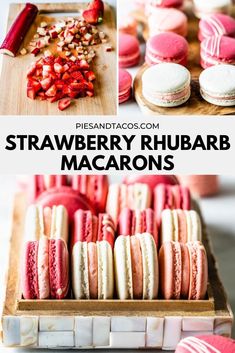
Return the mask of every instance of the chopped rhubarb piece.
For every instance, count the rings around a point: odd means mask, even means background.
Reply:
[[[67,36],[66,36],[64,41],[65,41],[66,44],[69,44],[73,41],[74,37],[73,35],[69,35]]]
[[[58,38],[58,32],[54,30],[55,31],[50,31],[50,35],[52,39],[54,39]]]
[[[58,104],[58,106],[59,110],[63,111],[64,110],[70,106],[71,104],[71,99],[67,98],[63,98],[65,99],[61,99]]]
[[[40,27],[44,28],[47,27],[47,24],[44,20],[42,23],[41,21]]]
[[[39,48],[35,48],[31,51],[31,55],[32,53],[35,57],[36,56],[40,53],[40,49]]]
[[[66,51],[65,54],[66,58],[67,57],[71,56],[72,53],[70,51]]]
[[[46,96],[50,97],[54,97],[56,94],[57,93],[57,89],[55,85],[53,85],[45,92]]]
[[[105,48],[106,52],[110,52],[113,51],[113,47],[112,46],[108,46]]]
[[[83,11],[82,17],[90,24],[96,24],[101,23],[103,19],[99,10],[95,9],[90,9]]]
[[[38,8],[35,5],[27,3],[12,25],[5,38],[0,48],[0,53],[7,54],[11,56],[16,56],[17,53],[26,35],[38,12]]]
[[[65,72],[69,70],[69,65],[67,64],[66,63],[63,67],[63,71]]]
[[[20,54],[23,56],[27,54],[27,50],[24,48],[23,47],[20,51]]]
[[[81,60],[80,63],[80,67],[81,69],[85,69],[85,70],[89,69],[89,65],[86,60]]]
[[[37,29],[37,33],[41,36],[45,36],[47,33],[46,29],[41,27],[38,27]]]

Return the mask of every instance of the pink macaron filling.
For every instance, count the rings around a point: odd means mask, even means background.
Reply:
[[[88,272],[89,284],[89,288],[90,298],[93,299],[97,299],[98,297],[98,262],[97,251],[97,247],[96,243],[88,243]]]

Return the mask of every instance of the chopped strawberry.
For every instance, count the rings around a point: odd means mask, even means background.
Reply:
[[[83,11],[82,15],[86,22],[90,23],[91,24],[96,24],[101,23],[103,19],[99,10],[95,9],[90,9]]]
[[[58,106],[59,110],[63,111],[64,110],[69,107],[71,103],[71,99],[67,98],[63,98],[65,99],[61,99],[58,103]]]
[[[79,97],[80,95],[81,97],[81,91],[78,91],[70,90],[68,94],[68,95],[70,98],[74,98],[74,99]]]
[[[48,101],[51,103],[53,103],[63,98],[64,98],[64,96],[63,92],[59,92],[53,97],[51,97],[47,98],[47,102]]]
[[[27,87],[29,88],[33,88],[33,89],[35,92],[36,94],[41,88],[41,86],[40,82],[36,81],[38,80],[32,79],[30,78],[27,83]]]
[[[44,79],[40,81],[42,87],[44,91],[48,90],[51,85],[52,80],[51,77],[47,77],[49,78],[44,78]]]
[[[51,31],[50,34],[51,38],[54,39],[58,38],[58,33],[55,31]]]
[[[56,80],[55,83],[56,87],[58,90],[62,90],[64,86],[64,81],[62,80]]]
[[[64,81],[70,78],[70,74],[67,72],[65,72],[62,77],[62,81],[63,79]]]
[[[94,96],[94,92],[92,91],[86,91],[87,96],[92,97]]]
[[[36,63],[33,63],[33,65],[32,63],[28,69],[27,73],[27,77],[28,77],[32,76],[35,72],[37,68]]]
[[[71,77],[77,80],[78,81],[79,81],[83,80],[83,76],[81,72],[79,71],[75,71],[71,73]]]
[[[48,56],[44,58],[44,64],[47,65],[53,65],[54,64],[54,60],[55,60],[53,56]]]
[[[89,68],[89,65],[87,61],[85,60],[81,60],[80,63],[80,68],[86,70],[90,69]]]
[[[64,64],[66,65],[63,65],[63,72],[65,72],[69,70],[70,66],[68,64]]]
[[[82,83],[76,83],[72,82],[74,83],[70,83],[69,88],[70,88],[75,91],[77,91],[84,90],[85,88],[84,84]]]
[[[32,87],[27,87],[27,97],[33,100],[36,98],[36,93]]]
[[[74,65],[70,67],[69,72],[71,73],[75,71],[79,71],[80,69],[80,65],[74,64]]]
[[[57,73],[63,73],[63,66],[58,63],[55,63],[54,66],[54,71]]]
[[[96,79],[95,75],[93,71],[86,71],[85,73],[84,71],[85,77],[88,81],[94,81]]]
[[[63,66],[64,62],[63,58],[59,56],[60,57],[55,58],[54,63],[57,63]]]
[[[40,53],[40,49],[39,48],[35,48],[31,51],[31,55],[32,53],[35,57],[36,56]]]
[[[46,98],[45,92],[41,91],[37,93],[37,95],[40,101],[41,100],[45,100]]]
[[[44,93],[49,97],[54,97],[56,95],[57,91],[57,89],[55,85],[53,85]]]

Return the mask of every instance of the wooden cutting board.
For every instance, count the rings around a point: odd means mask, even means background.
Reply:
[[[191,74],[191,96],[188,102],[187,102],[181,106],[174,108],[164,108],[156,106],[150,103],[143,97],[142,90],[142,76],[144,72],[148,67],[147,64],[141,66],[134,81],[134,92],[136,100],[141,109],[144,114],[155,115],[228,115],[235,114],[235,106],[229,107],[221,107],[208,103],[201,97],[199,83],[199,75],[203,70],[200,65],[200,44],[197,37],[198,33],[198,19],[192,14],[191,3],[190,7],[185,9],[188,18],[189,30],[187,38],[189,45],[189,55],[187,68],[188,68]],[[147,22],[147,18],[140,12],[136,11],[133,15],[143,27],[143,36],[146,41],[149,37],[149,32]]]
[[[91,65],[96,75],[95,88],[95,96],[91,98],[77,98],[69,108],[62,112],[58,110],[57,102],[52,104],[46,101],[31,100],[26,97],[26,71],[31,62],[37,60],[40,56],[34,57],[30,54],[23,56],[19,55],[13,58],[4,54],[0,79],[0,114],[3,115],[115,115],[117,111],[117,87],[116,32],[116,20],[114,11],[109,5],[105,4],[105,14],[103,23],[98,26],[100,31],[105,32],[108,37],[108,43],[94,46],[97,55]],[[39,13],[28,33],[22,46],[27,48],[28,44],[31,40],[41,22],[45,20],[49,23],[57,22],[61,18],[67,18],[68,14],[75,13],[87,6],[87,4],[77,3],[54,3],[50,4],[36,4],[39,9]],[[25,4],[11,4],[9,10],[8,28],[9,28],[19,12],[24,8]],[[110,45],[115,49],[108,53],[105,49],[106,45]],[[55,45],[51,44],[48,48],[51,52],[56,53]]]

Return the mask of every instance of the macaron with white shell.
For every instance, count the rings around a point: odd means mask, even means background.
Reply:
[[[117,294],[118,298],[123,300],[128,299],[145,299],[149,300],[157,298],[158,292],[159,275],[158,264],[158,259],[156,245],[152,235],[146,233],[138,234],[134,236],[125,236],[121,235],[116,239],[114,251],[114,261],[116,285]]]
[[[147,68],[143,74],[142,79],[142,92],[145,99],[150,103],[157,106],[166,107],[175,107],[184,104],[190,97],[191,92],[190,83],[191,78],[190,73],[186,68],[178,64],[172,63],[161,63]]]
[[[197,212],[193,210],[181,210],[179,209],[175,210],[166,209],[162,211],[161,230],[161,244],[168,241],[173,241],[185,243],[192,241],[201,241],[202,237],[202,228],[200,218]]]
[[[232,2],[232,0],[212,0],[208,1],[202,0],[194,0],[194,11],[195,15],[199,18],[202,18],[210,14],[216,13],[220,13],[229,14],[231,8]]]
[[[200,88],[200,92],[203,98],[208,102],[215,105],[222,106],[235,106],[235,66],[224,64],[209,67],[201,73],[199,77]]]

